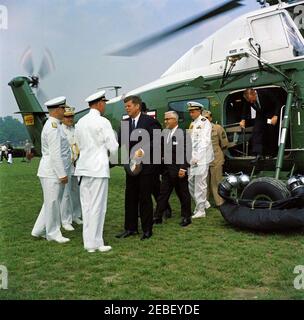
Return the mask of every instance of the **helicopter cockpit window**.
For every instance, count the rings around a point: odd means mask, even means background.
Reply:
[[[260,45],[262,49],[262,52],[267,52],[281,49],[289,47],[288,42],[285,33],[282,21],[280,14],[276,14],[274,15],[256,19],[251,22],[254,38]]]
[[[206,108],[204,109],[209,109],[209,100],[206,98],[200,98],[198,99],[190,99],[177,101],[169,102],[168,107],[169,110],[173,110],[177,112],[179,116],[179,120],[183,122],[185,121],[185,113],[188,114],[187,104],[187,102],[192,101],[193,101],[197,102],[201,104]]]
[[[285,30],[286,28],[288,38],[290,43],[293,47],[293,52],[294,56],[300,56],[304,54],[304,47],[303,43],[299,37],[296,31],[290,22],[286,14],[283,14],[283,21],[285,25]]]

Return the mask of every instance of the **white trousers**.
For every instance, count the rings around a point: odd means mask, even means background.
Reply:
[[[39,178],[42,186],[43,192],[43,197],[44,201],[38,217],[36,221],[33,229],[32,234],[36,236],[44,236],[45,234],[47,240],[55,240],[63,236],[62,235],[60,229],[60,205],[63,193],[64,186],[58,179],[48,178]]]
[[[103,229],[107,206],[108,188],[108,178],[99,178],[87,177],[83,176],[81,181],[80,188],[80,197],[82,210],[83,222],[83,234],[84,248],[88,250],[89,249],[96,249],[104,245],[103,236]]]
[[[69,180],[67,184],[65,185],[61,204],[61,221],[62,225],[68,224],[72,224],[73,221],[77,218],[81,218],[82,215],[81,210],[80,195],[77,177],[73,176],[69,176]]]
[[[190,167],[190,171],[188,179],[189,191],[196,205],[194,212],[194,214],[198,212],[203,212],[207,205],[207,179],[209,167],[209,165],[197,167],[194,168]]]
[[[13,159],[12,154],[8,154],[8,158],[7,162],[11,164],[13,163]]]

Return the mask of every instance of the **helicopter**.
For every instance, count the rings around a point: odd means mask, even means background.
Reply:
[[[277,188],[282,197],[287,193],[275,182],[299,172],[304,172],[304,144],[303,140],[304,128],[304,44],[302,22],[304,18],[304,1],[267,1],[259,0],[261,8],[238,17],[189,50],[155,81],[112,99],[108,101],[105,115],[111,122],[114,129],[118,129],[125,114],[123,98],[130,95],[139,95],[146,104],[150,114],[162,122],[164,113],[169,110],[175,110],[179,116],[179,127],[187,129],[191,121],[186,106],[188,101],[196,101],[212,112],[214,120],[225,128],[230,143],[226,152],[225,170],[231,172],[244,171],[257,178],[269,175],[273,178],[266,180],[270,188]],[[279,126],[275,144],[271,146],[275,153],[267,156],[257,165],[252,165],[253,156],[250,152],[250,138],[253,126],[242,129],[239,125],[243,96],[245,88],[252,88],[256,90],[266,89],[279,98],[282,106],[280,111]],[[36,150],[40,150],[40,136],[46,116],[31,88],[37,84],[37,79],[33,77],[16,77],[9,82],[26,126]],[[112,53],[114,55],[132,55],[184,29],[241,6],[243,1],[232,0],[186,22]],[[76,121],[86,114],[89,108],[76,113],[75,117]]]

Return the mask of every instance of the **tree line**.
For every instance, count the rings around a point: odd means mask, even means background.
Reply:
[[[19,121],[18,119],[14,118],[11,116],[8,116],[4,117],[0,117],[0,144],[5,142],[8,141],[15,147],[23,145],[25,140],[30,138],[24,124]]]

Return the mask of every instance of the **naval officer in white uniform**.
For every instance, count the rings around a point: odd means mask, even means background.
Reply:
[[[68,182],[65,186],[61,205],[61,220],[62,226],[65,230],[69,231],[73,231],[74,227],[72,225],[72,221],[78,224],[82,224],[81,216],[82,216],[81,212],[80,195],[79,190],[78,181],[76,176],[74,176],[75,169],[74,165],[78,155],[74,134],[75,134],[74,121],[74,108],[66,106],[64,114],[64,117],[62,121],[62,130],[68,142],[70,151],[69,167],[68,174]]]
[[[102,116],[105,110],[106,101],[108,101],[105,97],[104,89],[90,96],[85,101],[89,103],[90,109],[89,113],[80,119],[76,125],[75,130],[75,141],[78,146],[80,154],[76,164],[75,175],[79,177],[80,185],[80,196],[83,219],[83,234],[84,248],[89,252],[94,252],[97,250],[103,252],[111,250],[111,246],[105,246],[103,238],[103,228],[107,206],[108,184],[110,176],[109,161],[109,157],[108,153],[113,154],[117,152],[118,148],[118,144],[113,130],[109,120]]]
[[[63,117],[65,109],[66,97],[59,97],[48,101],[45,104],[49,111],[49,117],[44,126],[41,135],[41,145],[42,157],[39,166],[37,175],[40,179],[43,191],[43,197],[44,201],[39,215],[32,231],[32,236],[37,237],[45,237],[48,241],[53,240],[59,243],[64,243],[69,241],[69,239],[62,236],[60,229],[60,205],[63,193],[64,185],[68,183],[67,165],[68,167],[67,160],[68,157],[66,141],[63,136],[60,121]]]
[[[209,168],[209,164],[214,160],[214,156],[211,138],[212,126],[208,119],[202,116],[201,113],[204,108],[202,104],[192,101],[187,103],[189,114],[193,121],[190,126],[190,131],[192,146],[192,151],[190,165],[190,170],[188,180],[190,193],[195,202],[196,206],[192,218],[201,218],[206,216],[205,208],[206,210],[211,206],[207,200],[207,179]]]

